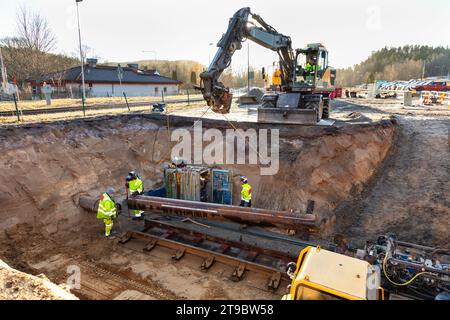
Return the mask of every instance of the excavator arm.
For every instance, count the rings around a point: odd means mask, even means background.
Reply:
[[[200,88],[205,99],[214,112],[219,113],[229,113],[232,101],[232,95],[229,90],[219,79],[224,70],[230,66],[233,54],[242,48],[242,43],[245,39],[249,39],[264,47],[277,52],[280,58],[280,64],[282,83],[283,86],[289,86],[294,75],[295,61],[294,51],[291,46],[291,41],[290,37],[282,35],[269,25],[258,15],[251,13],[250,8],[242,8],[234,14],[229,23],[228,29],[217,45],[219,49],[213,59],[207,71],[203,72],[200,76],[202,84]],[[250,15],[261,26],[258,26],[248,20]]]

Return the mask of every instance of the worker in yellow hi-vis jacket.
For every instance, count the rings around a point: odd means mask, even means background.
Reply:
[[[130,196],[135,196],[143,194],[143,182],[136,173],[135,171],[130,171],[126,179],[126,187],[129,191],[130,192]],[[143,211],[137,210],[133,210],[134,218],[139,220],[142,216]]]
[[[251,207],[252,189],[252,187],[248,184],[248,180],[246,177],[242,176],[240,179],[242,185],[241,196],[241,201],[240,206],[245,207]]]
[[[99,203],[97,215],[97,219],[103,220],[105,227],[105,237],[109,238],[113,238],[111,235],[111,231],[113,227],[113,222],[117,217],[117,211],[115,202],[111,196],[112,193],[114,193],[114,189],[108,187],[108,190],[104,193],[101,196]]]

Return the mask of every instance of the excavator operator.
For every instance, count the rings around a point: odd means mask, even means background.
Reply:
[[[315,56],[309,56],[305,68],[306,75],[306,79],[307,81],[311,81],[314,79],[315,75],[316,69],[320,70],[320,66],[317,65],[317,57]]]

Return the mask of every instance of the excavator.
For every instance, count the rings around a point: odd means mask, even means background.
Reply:
[[[237,11],[230,20],[228,29],[217,44],[218,50],[207,70],[200,75],[201,81],[200,89],[206,102],[214,112],[225,114],[230,112],[233,96],[230,90],[219,79],[224,70],[230,66],[234,53],[242,48],[242,42],[247,39],[278,53],[281,83],[277,92],[268,92],[263,96],[261,106],[258,110],[258,122],[304,124],[314,124],[329,117],[331,94],[334,90],[334,84],[337,70],[328,66],[328,50],[320,43],[309,44],[306,48],[293,50],[291,38],[278,32],[258,15],[251,12],[250,8],[246,7]]]

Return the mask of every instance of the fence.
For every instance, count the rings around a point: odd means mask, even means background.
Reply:
[[[52,100],[61,99],[82,99],[82,93],[77,91],[72,91],[59,89],[57,90],[55,89],[52,93]],[[175,92],[169,91],[165,91],[161,90],[156,94],[145,96],[148,97],[155,97],[157,98],[163,95],[167,97],[183,95],[192,95],[199,94],[199,91],[194,89],[180,89]],[[42,93],[33,93],[29,91],[20,90],[18,94],[18,98],[22,101],[36,101],[45,100],[45,95]],[[0,90],[0,101],[13,101],[12,95],[3,94]],[[116,98],[122,96],[122,92],[118,93],[120,94],[110,95],[105,94],[103,98]],[[86,98],[102,98],[100,97],[94,97],[89,90],[86,90]]]
[[[20,121],[25,122],[55,119],[75,118],[80,117],[106,114],[111,113],[121,113],[130,111],[147,112],[154,112],[153,105],[164,103],[168,105],[173,104],[182,104],[187,106],[199,106],[200,103],[205,101],[198,91],[192,90],[180,90],[178,95],[167,95],[161,91],[160,96],[134,97],[126,99],[124,97],[104,98],[88,98],[84,107],[80,99],[52,99],[51,104],[47,106],[44,99],[32,100],[23,100],[21,96],[19,101],[15,94],[6,96],[0,103],[0,123],[8,123]]]

